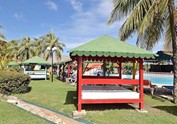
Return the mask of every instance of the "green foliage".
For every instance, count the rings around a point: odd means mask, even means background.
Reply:
[[[172,41],[171,35],[171,31],[170,22],[171,18],[170,17],[169,4],[173,4],[174,6],[174,1],[172,0],[171,2],[168,0],[118,0],[114,0],[113,5],[113,7],[109,22],[107,23],[111,24],[118,20],[120,20],[126,17],[125,21],[124,22],[119,31],[120,31],[119,35],[121,40],[125,40],[132,36],[135,32],[138,35],[137,40],[137,45],[146,49],[151,50],[158,42],[161,37],[165,34],[165,41],[164,43],[166,48],[171,48],[171,39]],[[175,12],[175,8],[171,8],[174,10]]]
[[[8,69],[10,71],[23,72],[23,68],[22,68],[19,66],[9,66]]]
[[[4,57],[1,57],[0,60],[0,71],[8,70],[7,65],[9,61],[8,60],[4,60]]]
[[[123,69],[124,67],[123,74],[132,74],[133,67],[132,63],[124,63],[124,66]]]
[[[0,93],[7,95],[14,94],[16,94],[28,92],[30,91],[30,87],[28,86],[30,82],[31,79],[30,76],[29,76],[25,74],[20,73],[13,71],[15,72],[11,71],[3,71],[1,72],[0,73]]]

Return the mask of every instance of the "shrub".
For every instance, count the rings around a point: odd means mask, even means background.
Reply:
[[[31,79],[29,75],[23,74],[18,72],[12,71],[4,71],[0,72],[0,93],[7,95],[14,94],[16,94],[28,92],[32,89],[28,86],[29,84]]]
[[[23,68],[22,68],[19,66],[9,66],[8,69],[10,71],[23,72]]]

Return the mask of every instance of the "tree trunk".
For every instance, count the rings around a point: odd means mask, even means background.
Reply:
[[[174,20],[174,15],[173,11],[174,13],[173,9],[175,9],[174,2],[173,0],[169,0],[168,6],[170,17],[170,22],[171,32],[172,40],[173,56],[173,72],[174,76],[173,87],[174,85],[173,94],[174,92],[173,97],[173,102],[176,103],[177,103],[177,53],[176,38],[176,26]]]

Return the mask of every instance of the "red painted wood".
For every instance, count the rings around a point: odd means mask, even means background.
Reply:
[[[118,76],[97,76],[87,75],[85,76],[86,75],[82,76],[83,80],[84,78],[87,79],[87,78],[90,79],[120,79],[120,77]]]
[[[143,95],[144,97],[143,86],[143,59],[139,58],[125,58],[119,57],[121,58],[113,57],[101,57],[95,56],[97,57],[87,56],[89,57],[84,56],[82,57],[76,56],[71,58],[77,60],[78,64],[78,74],[77,78],[78,80],[77,87],[78,105],[78,111],[81,111],[82,107],[82,104],[96,104],[115,103],[139,103],[139,109],[143,109],[144,105],[144,100]],[[140,98],[138,99],[94,99],[84,99],[83,101],[81,94],[82,96],[82,85],[84,84],[139,84]],[[94,61],[92,60],[101,61],[106,61],[119,62],[120,66],[119,64],[120,69],[119,72],[119,78],[117,75],[117,77],[99,76],[100,77],[94,76],[82,76],[82,65],[83,61],[89,61],[87,60]],[[139,80],[124,79],[120,79],[122,78],[122,62],[133,61],[131,62],[135,61],[136,60],[140,63],[139,74],[140,75]]]
[[[81,101],[82,95],[81,97],[82,93],[82,57],[78,57],[78,71],[77,69],[78,77],[78,83],[77,81],[78,85],[78,111],[81,111],[82,107],[81,109],[82,105]]]
[[[122,79],[122,60],[120,60],[119,63],[119,79]]]
[[[83,78],[82,80],[82,84],[139,84],[139,80],[133,79],[105,79],[101,78],[97,79],[91,78]]]
[[[144,93],[143,89],[144,91],[143,84],[143,60],[141,60],[143,59],[139,60],[139,84],[140,98],[141,102],[139,104],[139,108],[140,110],[144,108]]]
[[[100,104],[114,103],[138,103],[143,102],[139,99],[98,99],[100,100],[96,99],[91,99],[93,100],[89,99],[82,99],[82,103],[87,104],[98,104],[102,103]]]

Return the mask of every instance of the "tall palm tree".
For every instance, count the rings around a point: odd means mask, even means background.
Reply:
[[[47,51],[47,47],[51,48],[49,49],[52,50],[55,46],[56,50],[56,55],[57,59],[61,58],[61,51],[62,53],[64,46],[65,48],[65,44],[61,42],[59,42],[59,38],[54,36],[56,35],[54,33],[50,33],[45,35],[41,37],[40,38],[42,42],[43,40],[43,46],[42,51],[44,54],[44,58],[47,60],[48,59],[50,55],[50,51]]]
[[[19,45],[18,56],[21,61],[27,60],[28,59],[32,57],[33,55],[34,57],[35,51],[35,47],[33,45],[33,41],[31,41],[30,37],[25,37],[21,40],[18,41],[20,42]]]
[[[125,40],[135,33],[139,34],[138,35],[137,40],[137,45],[141,47],[146,49],[151,50],[158,41],[161,36],[161,35],[165,33],[165,41],[164,43],[166,47],[170,44],[173,46],[169,46],[173,49],[173,55],[174,77],[174,93],[173,98],[174,98],[173,102],[177,103],[177,58],[176,37],[176,24],[174,20],[174,15],[175,9],[174,0],[114,0],[113,2],[114,6],[112,10],[111,16],[109,22],[108,20],[108,24],[111,24],[117,20],[119,20],[123,18],[121,17],[126,17],[126,19],[122,26],[121,26],[119,34],[121,40]]]

